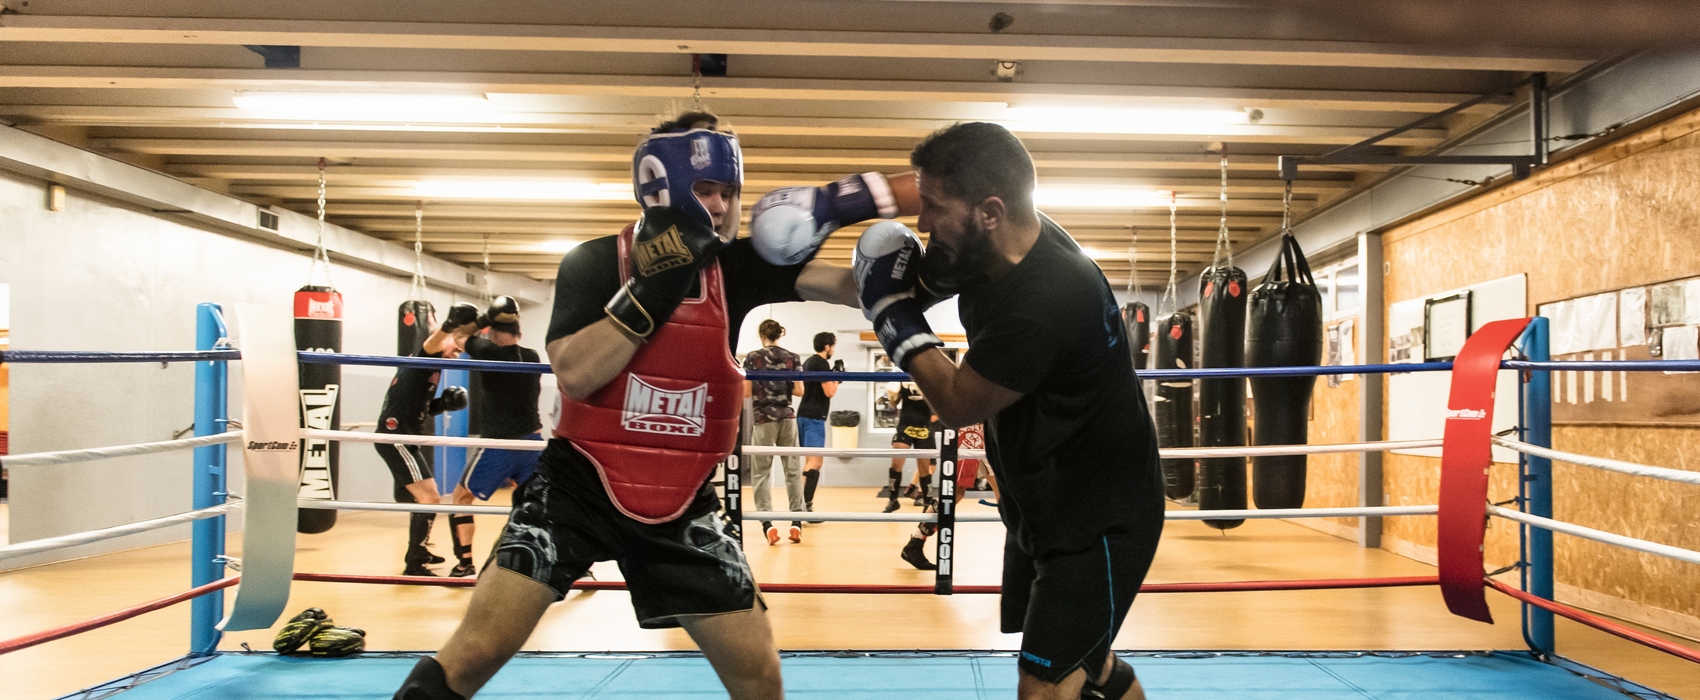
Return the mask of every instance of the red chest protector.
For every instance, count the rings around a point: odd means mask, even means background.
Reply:
[[[636,353],[621,373],[583,402],[563,396],[560,420],[553,434],[565,438],[595,466],[612,501],[623,514],[649,525],[674,520],[686,509],[705,480],[735,447],[741,409],[743,376],[730,354],[728,316],[720,267],[716,261],[701,274],[702,297],[685,301]],[[635,231],[630,225],[617,237],[622,282],[629,278],[628,253]]]

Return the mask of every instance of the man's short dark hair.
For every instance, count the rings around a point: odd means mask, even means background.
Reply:
[[[816,334],[813,339],[813,346],[816,353],[824,351],[828,347],[836,345],[836,335],[829,332],[822,332]]]
[[[764,339],[772,342],[776,341],[786,333],[786,331],[783,326],[773,319],[765,319],[758,326],[758,335]]]
[[[1032,193],[1037,181],[1031,157],[1021,142],[1005,128],[997,124],[982,122],[956,124],[933,133],[916,146],[911,155],[911,163],[926,179],[939,181],[948,197],[966,200],[972,207],[993,195],[1003,200],[1011,211],[1031,212],[1032,208]]]

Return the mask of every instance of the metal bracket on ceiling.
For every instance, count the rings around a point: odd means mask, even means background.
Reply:
[[[299,69],[301,61],[301,46],[264,45],[248,45],[244,47],[264,58],[264,67],[270,69]]]
[[[1527,179],[1534,168],[1546,165],[1548,161],[1547,86],[1545,73],[1536,73],[1529,78],[1357,143],[1317,156],[1279,156],[1278,164],[1281,177],[1288,182],[1296,180],[1300,165],[1510,165],[1515,180]],[[1448,117],[1475,106],[1500,97],[1511,95],[1526,85],[1529,89],[1532,153],[1528,155],[1382,155],[1365,153],[1369,148],[1384,140],[1412,130],[1436,124]]]

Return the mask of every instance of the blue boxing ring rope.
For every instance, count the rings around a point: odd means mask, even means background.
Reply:
[[[195,437],[216,436],[229,428],[229,362],[242,359],[240,350],[230,349],[222,309],[216,303],[198,305],[195,352],[95,352],[14,350],[0,351],[0,363],[116,363],[193,362],[195,366]],[[1523,358],[1501,361],[1500,370],[1519,370],[1518,436],[1527,446],[1552,448],[1552,370],[1633,371],[1700,371],[1700,361],[1620,360],[1551,362],[1548,319],[1535,317],[1515,345]],[[1310,367],[1228,368],[1140,371],[1141,380],[1344,375],[1450,371],[1451,362]],[[549,374],[548,364],[301,352],[298,362]],[[1520,590],[1535,597],[1552,602],[1555,576],[1552,530],[1522,521],[1519,526]],[[196,520],[192,526],[191,583],[197,588],[221,581],[226,568],[224,515]],[[228,501],[226,444],[195,446],[193,453],[193,507],[198,510],[223,505]],[[1517,508],[1523,513],[1545,519],[1552,518],[1552,459],[1520,451]],[[214,655],[220,635],[216,628],[224,607],[222,591],[216,589],[191,601],[190,656]],[[1520,604],[1522,635],[1530,651],[1543,660],[1557,659],[1553,612],[1523,600]],[[902,372],[749,372],[744,373],[749,380],[891,382],[909,379]],[[735,451],[724,472],[728,516],[736,527],[743,516],[737,502],[740,453]],[[950,509],[944,506],[954,499],[941,498],[939,553],[941,564],[948,560]],[[948,440],[940,466],[946,483],[954,483],[945,461],[955,462],[955,440]],[[950,594],[951,588],[947,572],[936,582],[935,593]]]

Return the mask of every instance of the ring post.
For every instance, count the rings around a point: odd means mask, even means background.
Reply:
[[[939,444],[940,452],[938,463],[940,483],[938,488],[936,569],[935,582],[935,595],[951,595],[953,591],[953,554],[958,461],[959,433],[957,429],[947,427],[941,433]]]
[[[1524,400],[1526,415],[1525,442],[1542,447],[1552,448],[1552,415],[1551,372],[1543,370],[1532,370],[1524,386]],[[1554,598],[1554,569],[1553,536],[1547,529],[1524,526],[1528,538],[1529,562],[1527,589],[1529,593],[1550,600]],[[1525,454],[1527,497],[1524,504],[1526,513],[1547,518],[1552,518],[1552,468],[1550,459]],[[1536,651],[1548,654],[1555,653],[1555,638],[1553,614],[1543,609],[1533,608],[1527,611],[1527,636]],[[1542,362],[1549,361],[1549,320],[1543,317],[1535,317],[1528,328],[1524,351],[1532,361]]]
[[[741,502],[741,488],[742,440],[740,439],[732,452],[723,463],[724,482],[723,487],[724,508],[726,521],[725,528],[726,534],[736,540],[741,548],[743,544],[743,518]]]
[[[195,437],[226,432],[228,415],[227,368],[226,360],[195,362]],[[192,526],[191,586],[199,587],[222,579],[224,572],[225,515],[195,521]],[[197,447],[193,451],[193,508],[197,510],[223,504],[226,500],[226,444]],[[190,654],[209,654],[215,651],[220,635],[216,628],[224,610],[223,591],[215,591],[192,600]],[[219,304],[202,303],[197,306],[196,350],[214,350],[228,335]]]

